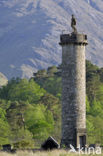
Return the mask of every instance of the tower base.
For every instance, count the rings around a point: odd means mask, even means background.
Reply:
[[[72,139],[67,139],[66,137],[65,141],[63,138],[61,141],[61,148],[66,147],[66,148],[70,148],[70,144],[71,145],[77,150],[79,149],[77,148],[84,148],[85,150],[86,142],[86,138],[87,134],[86,133],[86,129],[75,129],[73,137],[74,135],[74,138]]]
[[[76,148],[80,147],[81,149],[82,147],[85,148],[86,142],[86,137],[87,133],[86,135],[86,129],[76,129]]]

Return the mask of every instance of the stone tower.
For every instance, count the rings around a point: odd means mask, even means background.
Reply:
[[[86,107],[85,98],[86,93],[85,88],[86,83],[85,72],[85,47],[87,44],[87,35],[78,33],[76,32],[74,32],[70,34],[62,34],[60,37],[60,44],[62,47],[62,133],[61,146],[71,147],[70,146],[70,144],[76,148],[79,146],[81,147],[85,147],[86,141]]]

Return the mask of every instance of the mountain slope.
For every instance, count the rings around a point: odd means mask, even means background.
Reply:
[[[27,77],[31,77],[33,72],[35,72],[37,69],[46,68],[49,66],[54,65],[61,63],[61,47],[58,45],[59,41],[59,37],[64,29],[66,33],[71,32],[70,23],[71,18],[71,14],[75,14],[77,18],[77,23],[78,31],[81,32],[87,33],[88,37],[88,41],[89,43],[86,54],[87,58],[99,66],[103,66],[103,61],[102,63],[103,57],[102,53],[103,47],[102,43],[103,41],[103,36],[100,34],[103,34],[103,1],[101,0],[95,1],[97,0],[64,0],[66,1],[60,0],[19,0],[3,0],[0,3],[0,72],[4,73],[8,78],[15,76]]]
[[[0,87],[6,85],[8,81],[6,77],[1,73],[0,74]]]

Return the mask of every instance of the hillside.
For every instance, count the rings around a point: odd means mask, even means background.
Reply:
[[[6,77],[1,73],[0,74],[0,87],[7,84],[8,81]]]
[[[53,65],[57,65],[61,63],[61,47],[58,45],[59,41],[59,37],[63,30],[66,32],[71,32],[70,24],[71,14],[75,14],[77,19],[77,23],[78,31],[87,33],[88,37],[88,41],[89,43],[86,54],[87,58],[99,66],[103,66],[103,57],[102,53],[103,47],[103,36],[100,34],[103,34],[103,0],[64,0],[66,1],[60,0],[18,0],[2,0],[0,3],[0,72],[3,72],[7,78],[18,77],[25,77],[30,78],[35,71],[42,68],[46,68]]]
[[[48,136],[53,136],[59,143],[61,138],[61,93],[62,89],[61,84],[61,66],[57,67],[53,66],[45,70],[40,70],[34,74],[34,77],[28,80],[26,79],[14,78],[10,80],[6,86],[0,88],[0,145],[11,143],[15,149],[20,148],[24,149],[33,148],[41,147],[40,146]],[[99,143],[97,144],[103,145],[103,87],[103,68],[99,68],[98,66],[94,65],[88,60],[86,63],[86,81],[87,79],[86,88],[87,94],[86,98],[87,130],[87,143],[90,144]]]

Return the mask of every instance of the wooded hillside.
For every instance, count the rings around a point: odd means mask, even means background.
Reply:
[[[40,70],[34,74],[34,77],[29,80],[17,78],[15,79],[11,79],[8,84],[0,89],[0,145],[11,143],[16,148],[28,148],[39,147],[42,142],[49,136],[52,135],[56,140],[60,142],[61,126],[61,93],[62,89],[61,84],[61,65],[58,67],[50,67],[46,70]],[[86,83],[87,95],[86,99],[87,111],[87,126],[88,140],[88,144],[93,143],[99,143],[103,146],[103,88],[103,68],[100,68],[94,65],[89,61],[86,61]]]

